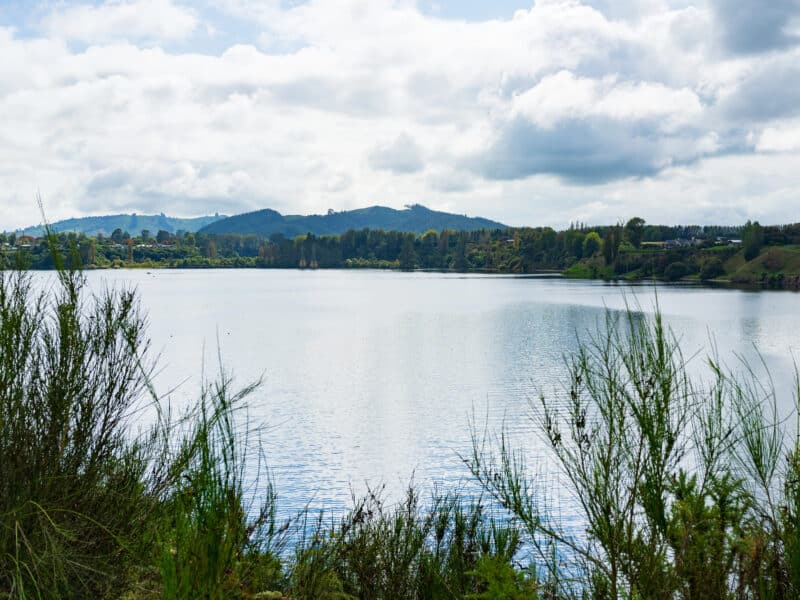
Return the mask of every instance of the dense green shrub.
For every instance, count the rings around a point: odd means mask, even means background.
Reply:
[[[725,270],[722,261],[716,257],[711,257],[704,262],[700,272],[700,278],[703,280],[709,280],[714,279],[724,274]]]
[[[691,266],[687,263],[678,261],[680,262],[674,262],[667,265],[664,271],[664,277],[670,281],[676,281],[691,274],[692,270]]]

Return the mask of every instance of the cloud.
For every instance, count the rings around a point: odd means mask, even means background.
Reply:
[[[703,106],[696,94],[686,88],[675,90],[658,83],[638,82],[618,82],[614,76],[599,80],[577,77],[566,70],[544,78],[533,87],[512,98],[508,119],[500,125],[497,133],[486,149],[468,158],[465,163],[474,171],[490,179],[517,179],[539,174],[553,174],[572,181],[588,184],[621,178],[651,176],[672,165],[693,161],[718,149],[694,123],[703,114]]]
[[[800,120],[781,123],[780,127],[767,127],[761,134],[756,145],[757,150],[763,152],[800,152]]]
[[[424,168],[421,149],[412,137],[403,132],[394,140],[388,143],[379,145],[373,148],[368,155],[369,166],[377,170],[386,170],[396,174],[407,174],[419,172]]]
[[[165,0],[90,0],[40,4],[24,22],[1,22],[0,41],[0,229],[38,221],[33,195],[41,188],[52,218],[115,211],[238,212],[266,207],[293,213],[421,201],[435,208],[486,215],[513,224],[567,224],[570,220],[617,219],[638,213],[649,221],[694,221],[740,215],[797,218],[790,191],[800,186],[800,176],[789,164],[796,155],[800,50],[793,41],[800,28],[791,3],[772,2],[748,39],[737,4],[705,0],[531,0],[524,9],[490,20],[439,18],[419,12],[415,0],[310,0],[298,4],[275,0],[222,0],[213,4]],[[206,31],[216,31],[212,48]],[[741,11],[757,6],[746,0]],[[769,159],[787,170],[780,174]]]
[[[83,5],[69,6],[54,10],[43,20],[42,27],[51,37],[78,41],[90,44],[99,44],[122,40],[139,40],[149,42],[184,40],[194,32],[198,24],[198,20],[193,10],[176,4],[170,0],[107,0],[99,5]]]
[[[557,128],[542,128],[522,118],[517,118],[507,124],[487,151],[466,161],[467,166],[484,177],[499,180],[520,179],[539,174],[554,174],[569,180],[588,184],[626,177],[653,175],[670,164],[669,157],[664,155],[655,132],[646,128],[640,130],[620,128],[610,119],[588,121],[570,120],[563,123]]]
[[[512,115],[525,117],[529,121],[544,129],[549,129],[566,120],[600,118],[616,121],[634,123],[659,119],[662,129],[670,129],[695,119],[702,111],[702,106],[696,94],[687,88],[676,90],[659,83],[639,82],[617,82],[613,76],[602,80],[579,78],[567,71],[563,71],[543,78],[537,85],[514,97],[512,103]]]
[[[732,52],[741,54],[758,53],[783,48],[800,43],[800,37],[792,28],[792,21],[800,15],[800,2],[796,0],[710,0],[713,9],[720,28],[721,39],[725,48]]]
[[[757,63],[734,85],[730,88],[720,102],[722,108],[732,120],[743,121],[766,121],[800,114],[800,85],[794,83],[800,81],[800,50],[795,50]]]

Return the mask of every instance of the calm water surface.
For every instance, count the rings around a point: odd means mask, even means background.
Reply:
[[[250,418],[268,426],[263,442],[283,513],[290,514],[309,503],[335,510],[349,505],[351,488],[358,494],[367,485],[386,483],[390,493],[399,491],[414,473],[415,481],[452,484],[468,476],[458,455],[470,453],[470,416],[497,432],[504,422],[518,443],[535,458],[539,445],[530,420],[530,402],[542,393],[556,397],[561,393],[565,356],[576,348],[576,335],[593,328],[607,309],[620,310],[626,295],[650,312],[655,302],[652,287],[543,278],[364,271],[189,270],[89,272],[90,286],[98,289],[105,284],[137,286],[149,318],[153,348],[162,354],[156,388],[171,395],[176,404],[196,398],[203,364],[208,375],[215,375],[218,344],[226,366],[241,385],[263,376],[264,383],[250,399]],[[789,408],[792,370],[791,352],[799,350],[800,295],[783,292],[751,292],[683,286],[658,289],[658,300],[687,357],[699,353],[691,364],[699,373],[712,336],[724,357],[733,364],[738,353],[752,358],[757,348],[771,369],[783,406]]]

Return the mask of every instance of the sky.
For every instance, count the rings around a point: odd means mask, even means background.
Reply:
[[[398,208],[416,202],[435,209],[490,218],[515,226],[615,223],[636,216],[661,224],[740,224],[749,219],[769,223],[800,222],[800,0],[200,0],[132,0],[64,1],[0,0],[0,230],[40,223],[35,197],[41,194],[49,221],[79,216],[130,212],[192,216],[272,208],[286,214],[338,211],[378,204]]]

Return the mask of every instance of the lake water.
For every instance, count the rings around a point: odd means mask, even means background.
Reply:
[[[416,482],[453,484],[469,476],[458,455],[470,452],[470,417],[497,433],[505,422],[517,443],[535,457],[539,446],[530,417],[530,402],[542,393],[559,397],[565,369],[563,358],[576,348],[576,335],[591,329],[603,318],[605,309],[621,310],[626,297],[651,312],[654,302],[652,285],[630,286],[555,278],[360,271],[195,270],[89,272],[89,282],[94,289],[106,284],[136,286],[149,317],[154,350],[162,354],[156,385],[162,393],[178,386],[171,396],[176,405],[197,397],[202,366],[210,377],[216,372],[218,346],[225,364],[241,385],[263,376],[263,385],[250,397],[250,418],[267,426],[263,439],[267,460],[278,490],[281,513],[289,515],[308,504],[335,510],[348,506],[351,494],[382,483],[394,494],[414,476]],[[800,295],[786,292],[753,292],[685,286],[660,286],[657,297],[665,318],[681,339],[682,349],[699,373],[712,336],[725,359],[735,364],[735,354],[754,357],[756,347],[771,369],[783,408],[791,406],[792,358],[800,343]]]

